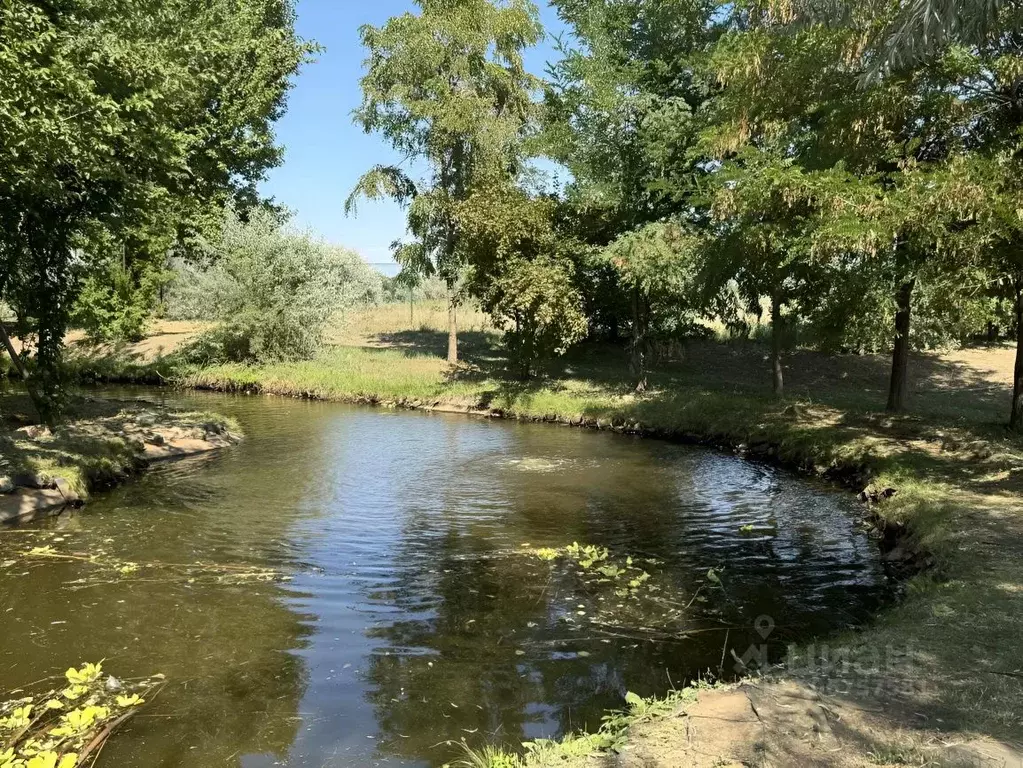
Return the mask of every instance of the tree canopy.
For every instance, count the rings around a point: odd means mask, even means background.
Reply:
[[[395,199],[408,209],[408,229],[414,240],[394,243],[394,255],[404,269],[416,274],[440,276],[449,285],[449,362],[457,362],[457,331],[455,323],[455,285],[472,258],[473,244],[462,237],[456,210],[476,189],[513,182],[522,171],[524,141],[533,123],[533,94],[540,82],[525,71],[521,51],[538,42],[542,34],[536,7],[528,0],[495,3],[490,0],[416,0],[420,11],[394,17],[381,27],[364,26],[360,32],[368,54],[362,85],[363,102],[355,114],[357,122],[368,132],[380,132],[410,166],[378,165],[365,173],[345,205],[349,212],[354,211],[359,197]]]
[[[273,140],[272,124],[282,113],[291,77],[312,49],[294,36],[294,12],[288,0],[216,0],[201,4],[172,0],[126,3],[115,0],[64,0],[58,3],[27,2],[5,3],[0,10],[0,61],[5,83],[0,98],[0,296],[16,312],[21,336],[34,340],[32,389],[41,408],[49,414],[59,410],[61,345],[80,279],[108,254],[103,252],[113,242],[142,258],[162,257],[173,244],[182,244],[217,220],[227,201],[250,205],[257,203],[256,185],[281,156]]]

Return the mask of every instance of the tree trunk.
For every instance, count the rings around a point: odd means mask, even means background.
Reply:
[[[3,323],[0,323],[0,341],[6,349],[26,388],[27,393],[39,417],[50,426],[53,426],[52,420],[48,418],[46,404],[42,401],[25,365],[24,360],[14,347],[10,337]]]
[[[915,285],[915,278],[911,278],[900,286],[897,296],[897,311],[895,321],[895,335],[888,402],[886,408],[888,412],[900,412],[905,409],[908,386],[909,339],[911,319],[911,307],[912,295]]]
[[[776,397],[781,398],[784,394],[784,380],[782,362],[782,309],[783,301],[776,291],[772,298],[771,321],[771,353],[773,377],[773,392]]]
[[[1015,359],[1012,404],[1009,428],[1017,432],[1023,431],[1023,274],[1016,278],[1015,285],[1016,355]]]
[[[23,381],[27,382],[28,378],[27,372],[22,359],[14,347],[9,335],[1,322],[0,325],[0,338],[10,357]]]
[[[647,388],[647,378],[645,352],[646,334],[643,302],[640,295],[640,290],[637,286],[633,291],[633,321],[630,368],[636,382],[635,392],[643,393]]]
[[[456,318],[456,302],[454,288],[454,281],[449,279],[447,283],[448,317],[448,339],[447,362],[452,365],[456,365],[458,361],[457,316]]]

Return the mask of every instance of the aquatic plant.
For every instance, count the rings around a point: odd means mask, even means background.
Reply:
[[[12,566],[19,562],[28,564],[50,560],[80,562],[94,567],[94,572],[65,584],[70,590],[79,589],[105,583],[129,581],[135,578],[151,581],[155,579],[167,582],[233,584],[287,581],[290,577],[279,570],[261,566],[196,562],[192,563],[140,562],[129,561],[110,555],[102,548],[87,552],[73,552],[61,551],[51,544],[40,544],[20,551],[21,560],[7,560],[0,562],[0,568]],[[52,539],[56,542],[64,539],[56,536]],[[48,532],[38,532],[42,536]]]
[[[712,590],[725,595],[719,574],[724,570],[712,568],[706,572],[703,583],[687,596],[683,595],[682,588],[658,568],[662,563],[655,558],[613,554],[608,548],[597,545],[574,542],[568,546],[535,548],[524,543],[518,552],[534,558],[550,567],[549,579],[558,578],[563,602],[556,609],[556,618],[571,630],[586,628],[607,643],[609,639],[626,640],[678,639],[691,631],[691,622],[699,612],[700,616],[719,615],[720,609],[710,604],[707,594]],[[589,654],[585,651],[577,651],[581,657]]]
[[[67,670],[59,686],[33,692],[21,689],[9,692],[14,698],[0,702],[0,768],[76,768],[94,763],[107,739],[165,684],[162,674],[129,681],[103,675],[102,661]]]

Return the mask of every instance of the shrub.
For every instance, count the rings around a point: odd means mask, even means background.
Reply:
[[[71,324],[84,330],[89,339],[96,341],[138,341],[143,337],[148,319],[157,302],[160,286],[169,276],[156,265],[146,261],[140,261],[134,264],[125,264],[119,256],[102,261],[97,270],[84,279],[72,310]]]
[[[527,378],[536,373],[539,364],[565,352],[572,345],[586,336],[587,322],[582,307],[582,299],[573,282],[566,263],[553,258],[541,257],[533,261],[518,259],[509,261],[503,274],[492,282],[485,304],[494,319],[496,325],[505,331],[505,341],[522,378]]]
[[[180,262],[175,265],[176,276],[168,300],[168,314],[171,318],[216,321],[218,325],[192,345],[185,355],[194,362],[273,362],[311,358],[320,348],[325,327],[332,316],[358,303],[378,301],[382,290],[382,277],[352,251],[332,245],[302,233],[283,228],[272,213],[262,210],[252,211],[245,222],[232,210],[228,210],[219,242],[204,245],[201,262]]]

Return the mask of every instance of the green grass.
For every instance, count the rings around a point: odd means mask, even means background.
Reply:
[[[559,740],[540,739],[523,744],[524,753],[520,755],[492,746],[475,749],[465,746],[466,757],[453,764],[462,768],[569,768],[582,768],[589,756],[619,750],[626,742],[630,728],[639,724],[671,715],[695,702],[700,691],[709,687],[701,683],[671,692],[663,697],[642,698],[632,693],[627,694],[627,709],[619,711],[613,711],[604,716],[602,726],[593,733],[572,733]]]
[[[30,401],[25,395],[8,391],[0,394],[0,475],[32,474],[67,480],[72,490],[84,501],[91,489],[117,483],[138,470],[143,464],[137,447],[110,429],[116,425],[124,403],[106,400],[77,398],[72,400],[67,421],[55,427],[50,436],[42,439],[31,439],[18,429],[36,423],[36,416]],[[208,412],[173,412],[168,419],[179,425],[216,424],[222,429],[240,434],[240,428],[235,420]],[[99,420],[112,420],[103,426]]]

